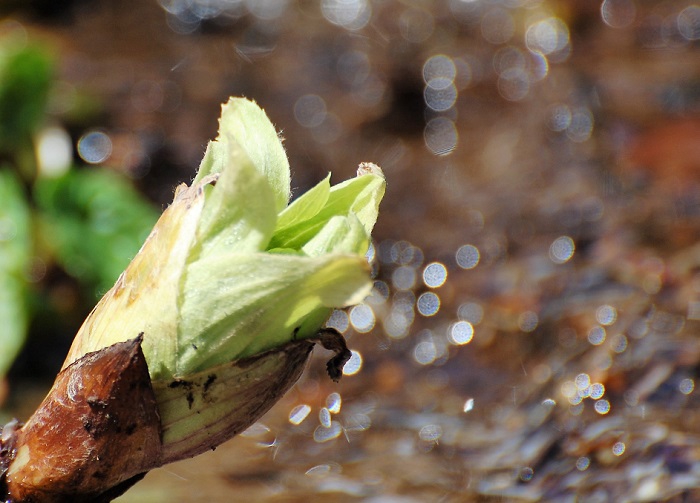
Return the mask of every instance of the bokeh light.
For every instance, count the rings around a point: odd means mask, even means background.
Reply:
[[[473,327],[470,322],[464,321],[459,321],[452,325],[449,331],[449,338],[450,342],[456,345],[461,345],[468,344],[472,340],[474,333]]]
[[[296,406],[290,411],[288,419],[291,424],[296,425],[300,424],[307,418],[311,411],[311,407],[306,404],[301,404]]]
[[[700,5],[694,4],[685,8],[678,14],[677,21],[678,31],[683,37],[689,41],[693,41],[700,40]]]
[[[617,442],[612,446],[612,451],[615,456],[620,456],[625,453],[626,447],[626,446],[624,442]]]
[[[440,299],[436,293],[430,292],[422,293],[417,300],[417,308],[420,314],[424,316],[428,317],[436,315],[439,310],[440,306]]]
[[[567,262],[574,256],[575,246],[573,239],[568,236],[561,236],[554,240],[549,249],[549,256],[552,261],[557,264],[562,264]]]
[[[77,142],[77,151],[80,157],[86,162],[90,164],[97,164],[102,163],[108,159],[112,152],[112,142],[109,136],[103,132],[99,131],[92,131],[83,135]]]
[[[355,330],[361,333],[365,333],[371,331],[374,327],[376,319],[372,309],[369,305],[361,304],[352,308],[349,315],[350,322]]]
[[[447,270],[444,264],[437,262],[433,262],[426,266],[423,272],[423,281],[426,286],[430,288],[437,288],[443,285],[447,279]]]
[[[526,43],[528,48],[532,51],[536,51],[548,56],[567,50],[569,47],[569,31],[567,26],[561,19],[554,17],[550,17],[534,23],[528,27],[526,34]]]
[[[351,350],[351,357],[346,363],[343,369],[343,375],[351,376],[357,374],[361,370],[363,363],[363,359],[361,353],[355,350]]]
[[[348,30],[356,31],[362,29],[369,21],[371,17],[371,5],[365,0],[322,0],[321,5],[321,10],[325,19]]]
[[[459,248],[456,253],[456,261],[459,266],[464,269],[472,269],[478,265],[480,258],[480,254],[479,250],[476,246],[467,244],[469,245],[464,245]]]
[[[613,28],[624,28],[629,26],[634,22],[636,14],[636,8],[633,0],[604,0],[600,6],[601,16],[604,22],[609,26]]]
[[[457,146],[459,134],[453,121],[446,117],[437,117],[430,120],[426,125],[424,131],[424,139],[426,147],[435,155],[442,156],[450,154]]]

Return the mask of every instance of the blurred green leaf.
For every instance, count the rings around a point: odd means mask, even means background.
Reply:
[[[4,375],[16,356],[24,341],[28,324],[28,310],[26,294],[26,274],[29,268],[31,253],[30,212],[25,200],[23,187],[12,172],[8,170],[0,170],[0,324],[0,376]]]
[[[138,250],[158,217],[158,213],[122,176],[106,170],[72,170],[60,178],[43,178],[36,181],[34,195],[40,214],[40,230],[42,240],[65,270],[80,281],[94,287],[96,295],[109,289]]]
[[[18,143],[26,143],[44,117],[49,90],[52,82],[52,65],[49,55],[43,50],[36,47],[27,47],[20,50],[0,52],[0,148],[7,150],[16,148]]]

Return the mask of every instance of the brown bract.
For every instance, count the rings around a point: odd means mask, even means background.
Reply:
[[[291,341],[282,346],[251,357],[227,363],[181,379],[154,382],[153,386],[162,420],[163,447],[161,465],[183,459],[193,457],[216,447],[248,428],[264,414],[294,385],[301,375],[314,344],[306,340]]]
[[[246,429],[268,411],[299,378],[315,341],[336,354],[327,364],[328,373],[336,382],[340,379],[344,365],[351,355],[341,334],[333,329],[322,329],[314,339],[293,341],[277,348],[180,379],[152,382],[141,347],[143,335],[85,355],[61,371],[48,395],[28,422],[21,426],[15,420],[0,431],[0,496],[2,501],[17,503],[108,502],[124,492],[153,468],[212,449]]]
[[[52,389],[33,416],[16,433],[9,468],[5,475],[6,499],[15,502],[55,502],[108,501],[131,485],[131,478],[140,479],[141,475],[158,464],[161,450],[160,422],[146,362],[141,349],[141,336],[86,355],[59,373]]]

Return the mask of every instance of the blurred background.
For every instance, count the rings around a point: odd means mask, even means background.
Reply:
[[[389,183],[370,253],[376,276],[374,292],[363,305],[333,315],[329,323],[344,332],[355,355],[339,386],[325,377],[324,352],[318,349],[299,384],[257,424],[216,451],[155,470],[118,500],[124,502],[214,501],[410,503],[428,501],[694,501],[700,499],[700,401],[695,387],[700,361],[700,3],[683,0],[446,0],[442,1],[352,0],[4,0],[0,5],[0,355],[2,420],[28,417],[46,393],[82,320],[133,256],[180,181],[190,182],[208,141],[216,136],[220,105],[232,94],[257,100],[282,132],[292,168],[294,193],[299,195],[331,171],[335,182],[353,176],[359,162],[372,160],[383,168]]]

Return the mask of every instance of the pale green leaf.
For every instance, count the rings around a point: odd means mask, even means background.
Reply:
[[[65,362],[64,367],[89,352],[96,351],[118,342],[122,342],[144,333],[143,347],[152,377],[174,366],[177,328],[178,292],[205,199],[201,186],[188,188],[183,185],[177,191],[172,205],[163,213],[141,249],[114,285],[104,296],[86,319],[75,338]]]
[[[270,241],[269,248],[281,248],[300,249],[315,236],[320,232],[330,219],[336,216],[342,216],[355,215],[364,227],[368,238],[376,220],[378,212],[378,207],[385,190],[385,182],[383,176],[379,174],[368,173],[346,181],[331,188],[327,202],[321,210],[311,218],[277,231]],[[354,247],[346,252],[356,251]]]
[[[330,193],[330,173],[326,178],[294,201],[278,215],[276,230],[278,232],[299,223],[309,220],[321,211],[326,204]]]
[[[201,255],[213,256],[219,254],[254,252],[264,250],[275,228],[276,214],[274,207],[274,194],[266,178],[255,169],[245,152],[235,140],[230,139],[222,145],[222,152],[227,154],[227,168],[222,171],[214,183],[204,187],[206,198],[197,229],[196,242],[187,261],[193,261]]]
[[[318,256],[329,253],[355,253],[359,255],[366,253],[369,243],[369,237],[360,221],[353,213],[346,217],[342,216],[336,216],[331,218],[321,230],[302,247],[302,251],[308,256]]]
[[[194,183],[202,180],[206,176],[223,170],[227,155],[223,146],[231,138],[238,142],[250,159],[257,170],[266,177],[275,195],[275,208],[277,213],[287,206],[290,195],[290,174],[288,160],[280,139],[274,127],[263,110],[255,102],[242,98],[231,98],[222,108],[222,113],[219,123],[219,134],[215,142],[210,142]]]
[[[362,256],[344,255],[328,255],[316,258],[277,254],[260,253],[254,254],[219,256],[211,260],[201,260],[189,265],[183,290],[184,296],[180,311],[178,364],[175,375],[182,376],[228,361],[253,355],[292,340],[297,329],[311,316],[316,315],[324,308],[341,307],[361,302],[371,289],[367,262]],[[306,334],[315,333],[323,320],[316,320],[315,330],[306,327]]]

